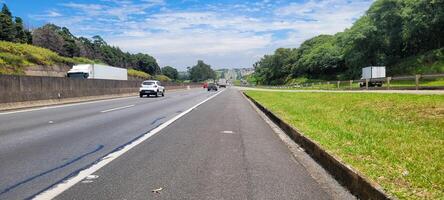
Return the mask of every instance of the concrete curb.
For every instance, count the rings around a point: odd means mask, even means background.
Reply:
[[[360,199],[395,199],[383,191],[382,187],[368,179],[357,171],[344,163],[339,159],[325,151],[320,145],[303,135],[302,133],[285,122],[273,113],[264,107],[255,100],[243,92],[244,95],[249,99],[267,116],[277,125],[293,140],[298,144],[317,162],[333,176],[336,180],[350,191],[354,195]]]

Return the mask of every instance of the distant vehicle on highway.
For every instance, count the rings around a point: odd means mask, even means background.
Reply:
[[[208,83],[206,81],[204,84],[203,82],[203,87],[204,89],[208,88]]]
[[[218,89],[217,85],[214,83],[209,83],[208,86],[207,90],[210,91],[214,90],[215,91],[219,90]]]
[[[150,95],[154,95],[157,97],[161,95],[162,96],[166,95],[165,94],[165,89],[158,80],[147,80],[142,83],[140,88],[139,91],[139,95],[141,98],[145,95],[150,96]]]
[[[100,79],[121,80],[128,80],[128,74],[127,69],[97,64],[81,64],[79,65],[73,65],[72,69],[67,72],[67,77],[71,78],[90,79]]]
[[[382,87],[383,83],[383,80],[380,78],[385,78],[386,76],[386,67],[384,66],[370,66],[362,69],[362,76],[361,80],[368,80],[368,86],[371,87],[376,87],[374,86]],[[366,87],[366,82],[360,82],[360,87]]]
[[[223,88],[221,87],[226,88],[227,84],[227,80],[225,79],[219,79],[218,82],[219,87],[220,87]]]

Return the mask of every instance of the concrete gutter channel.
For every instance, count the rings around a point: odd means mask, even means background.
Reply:
[[[294,141],[298,144],[317,162],[336,179],[339,183],[345,187],[354,195],[360,199],[395,199],[394,197],[390,196],[384,192],[381,186],[371,181],[363,175],[344,163],[338,158],[325,151],[319,144],[304,136],[301,132],[297,130],[260,104],[255,100],[243,92],[244,95],[249,99],[267,116],[279,127]]]

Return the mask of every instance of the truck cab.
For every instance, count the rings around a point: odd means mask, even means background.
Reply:
[[[88,79],[92,73],[91,68],[89,64],[84,64],[86,65],[74,65],[67,73],[67,77],[72,78]]]

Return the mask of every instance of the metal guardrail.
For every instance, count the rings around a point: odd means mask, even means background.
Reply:
[[[328,89],[326,90],[341,89],[350,90],[363,89],[367,90],[371,89],[375,90],[376,89],[413,89],[417,90],[424,89],[444,89],[444,74],[418,74],[411,76],[404,76],[390,77],[369,79],[349,80],[328,81],[322,82],[314,82],[299,84],[288,85],[272,86],[265,86],[265,88],[287,89],[294,88],[301,88],[308,89],[306,88],[319,89]],[[438,79],[443,79],[443,83],[440,85],[421,85],[421,82],[437,80]],[[382,86],[378,87],[373,87],[368,84],[373,82],[380,82]],[[397,84],[400,81],[411,81],[411,83]],[[359,87],[359,85],[364,85],[363,87]]]

